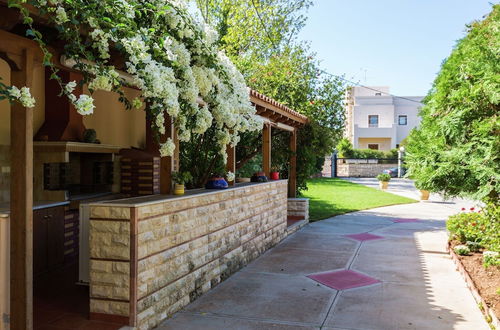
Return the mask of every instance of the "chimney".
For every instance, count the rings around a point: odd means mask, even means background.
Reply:
[[[83,141],[83,134],[85,130],[82,116],[78,114],[75,108],[69,100],[64,96],[57,96],[62,92],[58,82],[53,79],[49,79],[52,73],[50,69],[46,67],[45,74],[45,119],[44,123],[38,131],[34,139],[38,141],[74,141],[76,142]],[[60,70],[58,74],[65,84],[73,80],[77,82],[77,86],[74,91],[75,96],[83,93],[83,88],[78,83],[82,79],[81,74],[73,72]]]

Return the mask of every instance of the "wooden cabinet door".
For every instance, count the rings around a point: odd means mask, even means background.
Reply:
[[[47,270],[48,266],[47,244],[48,240],[47,213],[45,209],[35,210],[33,213],[33,272],[35,276]]]
[[[62,265],[64,261],[64,218],[65,216],[64,207],[56,207],[47,209],[48,240],[47,245],[48,266],[49,270],[56,268]]]

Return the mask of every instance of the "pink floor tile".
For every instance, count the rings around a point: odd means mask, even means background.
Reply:
[[[360,241],[368,241],[372,240],[383,239],[384,237],[368,233],[362,233],[358,234],[342,235],[345,237],[351,238]]]
[[[359,287],[366,286],[374,284],[381,282],[376,279],[351,270],[342,270],[340,271],[334,271],[317,274],[308,275],[308,277],[324,285],[337,290],[342,290]]]
[[[413,219],[403,218],[399,218],[401,219],[396,219],[392,221],[395,223],[409,223],[420,222],[420,220],[418,219]]]

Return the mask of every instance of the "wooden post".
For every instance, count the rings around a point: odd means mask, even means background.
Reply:
[[[227,159],[226,170],[235,174],[236,170],[236,160],[235,147],[230,146],[232,145],[227,145],[226,148],[227,155]],[[235,182],[234,180],[229,182],[228,181],[229,185],[234,186]]]
[[[160,163],[160,194],[172,194],[172,172],[179,170],[179,143],[172,119],[168,114],[165,114],[165,135],[161,136],[160,141],[161,143],[165,142],[168,138],[172,138],[176,146],[173,156],[162,157]],[[152,154],[158,156],[160,155],[159,150],[159,145],[154,136],[151,127],[151,123],[148,119],[146,122],[146,150]]]
[[[297,171],[296,173],[297,159],[296,155],[297,149],[297,129],[295,129],[290,135],[290,139],[289,143],[290,147],[290,151],[292,152],[290,159],[290,164],[288,184],[289,184],[289,192],[288,194],[290,198],[295,198],[296,196],[296,179]]]
[[[32,302],[33,294],[33,272],[32,268],[33,262],[33,109],[24,107],[17,102],[11,105],[11,163],[10,212],[10,271],[11,275],[10,284],[10,315],[11,329],[33,329],[33,306]],[[11,77],[11,84],[19,88],[26,86],[32,88],[33,74],[33,49],[24,49],[18,70],[12,68]]]
[[[265,174],[268,178],[270,177],[271,165],[271,128],[272,130],[270,123],[265,123],[263,129],[263,138],[262,143],[263,143],[262,147],[263,155],[263,170]]]

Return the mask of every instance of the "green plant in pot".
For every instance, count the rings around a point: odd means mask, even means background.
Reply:
[[[420,192],[420,200],[427,200],[429,199],[430,191],[425,188],[427,188],[422,182],[416,181],[415,182],[415,186]]]
[[[185,184],[189,182],[193,179],[192,175],[188,172],[173,172],[172,175],[172,179],[174,183],[174,195],[184,195],[185,191]]]
[[[378,174],[376,178],[378,179],[380,188],[384,190],[387,189],[389,181],[391,180],[391,176],[389,174],[385,173]]]

